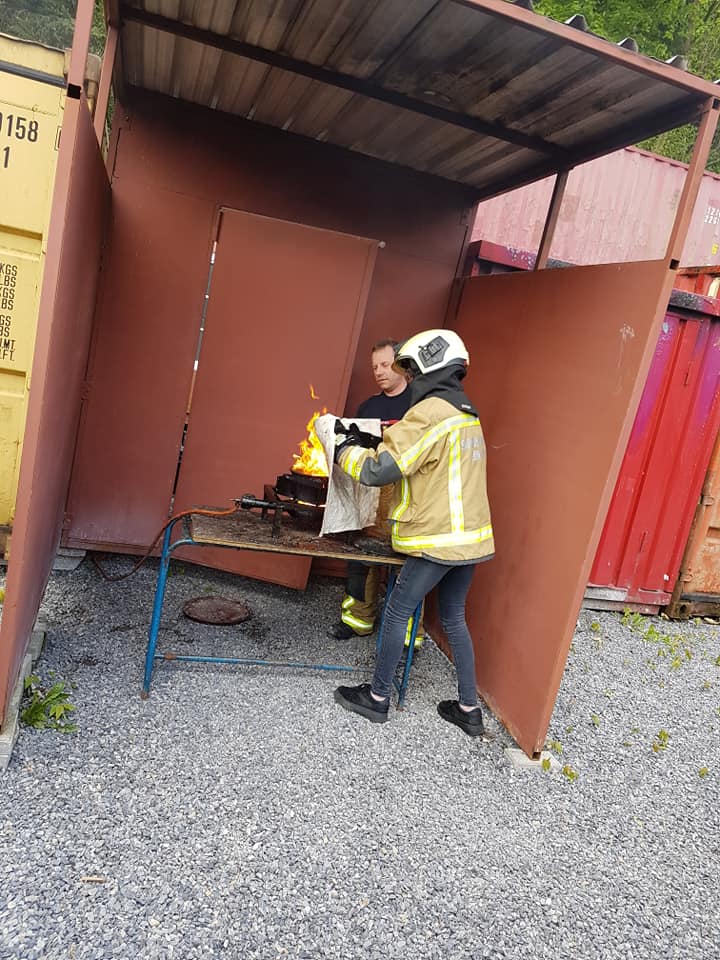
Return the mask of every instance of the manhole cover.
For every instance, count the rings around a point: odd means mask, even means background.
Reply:
[[[241,602],[217,596],[204,596],[192,599],[186,602],[183,607],[183,613],[193,621],[209,624],[220,625],[232,625],[246,621],[252,616],[249,608]]]

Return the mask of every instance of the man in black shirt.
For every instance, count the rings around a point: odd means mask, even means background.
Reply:
[[[396,341],[386,338],[374,344],[371,353],[373,376],[381,392],[370,397],[359,406],[356,416],[360,418],[378,418],[383,425],[402,419],[410,406],[407,378],[393,369]],[[337,639],[349,639],[355,636],[366,636],[373,632],[376,617],[379,571],[378,565],[369,566],[356,561],[350,561],[340,621],[327,631],[330,636]],[[392,490],[392,486],[381,489],[376,523],[383,523],[387,518],[389,495]],[[422,643],[424,631],[420,623],[415,643],[416,648]]]

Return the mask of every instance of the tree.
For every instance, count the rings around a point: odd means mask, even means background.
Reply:
[[[562,22],[581,11],[585,16],[590,30],[615,43],[628,37],[635,39],[641,53],[665,61],[677,54],[687,57],[689,71],[712,81],[720,79],[720,0],[536,0],[535,11]],[[695,125],[688,125],[656,136],[639,144],[642,148],[684,162],[689,162],[696,133]],[[709,169],[720,173],[720,131],[714,141],[708,164]]]
[[[76,6],[76,0],[1,0],[0,5],[0,32],[61,49],[71,47]],[[105,27],[102,0],[96,0],[90,44],[91,53],[102,55],[105,41]]]

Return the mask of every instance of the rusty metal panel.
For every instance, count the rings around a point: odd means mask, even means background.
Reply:
[[[329,411],[343,409],[378,242],[231,210],[223,210],[206,320],[175,501],[176,511],[200,504],[224,504],[249,492],[262,496],[263,486],[289,470],[299,442],[306,436],[306,423],[321,404],[310,396],[310,384]],[[304,587],[310,559],[248,554],[239,557],[236,572]],[[212,566],[220,550],[188,551],[188,560],[206,553],[204,561]]]
[[[469,395],[477,402],[487,437],[489,489],[497,551],[494,560],[478,566],[468,601],[468,621],[475,644],[478,684],[484,698],[528,754],[542,749],[591,564],[650,361],[672,280],[663,261],[637,264],[583,267],[467,279],[454,328],[466,339],[472,357],[467,380]],[[582,303],[582,322],[577,321],[577,305]],[[528,627],[528,611],[532,611],[532,628]]]
[[[703,613],[717,615],[720,610],[720,433],[718,433],[695,514],[671,608],[671,615],[684,618],[691,615]]]
[[[173,194],[120,176],[113,185],[111,232],[95,326],[92,352],[67,512],[66,543],[72,546],[124,550],[148,547],[168,514],[191,381],[211,249],[213,212],[211,206],[191,196]]]
[[[670,599],[720,419],[720,394],[717,389],[720,376],[720,322],[717,317],[671,312],[665,315],[653,360],[613,496],[590,577],[590,585],[614,588],[624,594],[620,599],[665,605]]]
[[[58,544],[74,446],[97,287],[98,260],[92,253],[100,248],[109,200],[108,181],[84,95],[80,100],[68,99],[65,106],[62,137],[58,158],[32,372],[32,380],[11,553],[8,566],[6,594],[0,631],[0,715],[2,719],[30,636]]]
[[[551,256],[556,259],[579,264],[604,263],[663,257],[688,165],[629,147],[571,170],[551,250]],[[553,186],[553,178],[547,178],[480,204],[473,229],[473,240],[486,240],[514,250],[535,252],[538,248]],[[690,266],[720,264],[720,175],[705,171],[681,260],[683,264]]]

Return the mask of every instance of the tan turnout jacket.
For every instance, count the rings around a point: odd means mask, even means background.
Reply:
[[[486,558],[494,553],[493,533],[486,487],[486,449],[481,425],[476,416],[461,412],[449,402],[438,397],[429,397],[415,404],[400,421],[386,429],[382,442],[376,451],[354,446],[340,452],[339,463],[345,472],[359,481],[363,464],[369,458],[377,460],[384,451],[391,456],[403,477],[395,484],[390,511],[392,545],[397,552],[450,562],[464,563]]]

